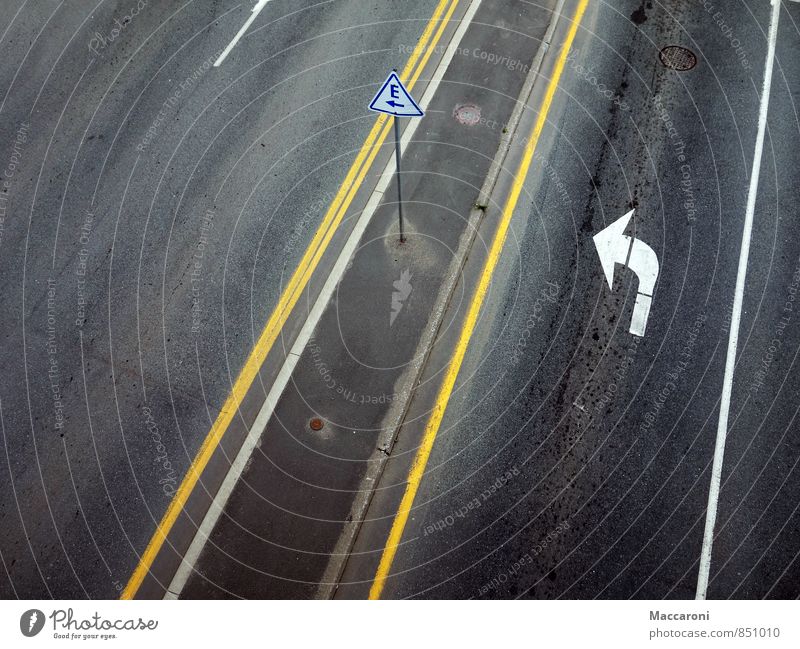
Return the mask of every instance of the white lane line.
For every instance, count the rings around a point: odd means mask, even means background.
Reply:
[[[695,599],[701,600],[706,598],[710,572],[714,532],[717,514],[724,452],[726,441],[730,406],[747,269],[755,207],[767,120],[778,26],[781,4],[780,0],[771,0],[772,9],[768,37],[768,47],[760,105],[757,136],[748,194],[735,291],[719,415],[708,502]]]
[[[331,272],[279,372],[258,415],[211,505],[196,533],[163,599],[177,599],[194,571],[197,561],[204,546],[217,523],[228,500],[273,413],[278,400],[284,391],[303,352],[338,285],[358,244],[395,173],[395,159],[393,155],[384,169],[378,183],[341,252]],[[458,47],[482,0],[473,0],[464,16],[428,85],[419,104],[422,109],[426,111],[459,47]],[[422,119],[411,119],[401,137],[401,149],[406,151]]]
[[[220,66],[233,48],[245,33],[265,6],[271,1],[269,0],[258,0],[258,1],[252,10],[250,16],[239,31],[234,38],[228,45],[212,66],[216,67]]]

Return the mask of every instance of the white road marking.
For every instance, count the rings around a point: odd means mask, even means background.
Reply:
[[[212,66],[216,67],[220,66],[233,48],[245,33],[265,6],[267,5],[270,0],[258,0],[258,1],[252,10],[250,16],[239,31],[234,38],[228,45]]]
[[[349,237],[304,324],[245,440],[190,545],[163,599],[177,599],[193,572],[201,552],[216,525],[227,502],[266,426],[280,397],[284,391],[300,358],[348,266],[350,259],[354,253],[395,172],[395,160],[393,155],[385,168],[366,206]],[[419,105],[425,111],[439,86],[482,0],[473,0],[464,16],[429,83]],[[412,118],[404,131],[401,142],[403,150],[407,148],[422,120]]]
[[[632,316],[629,332],[634,335],[641,337],[645,336],[646,327],[652,302],[652,297],[638,292],[636,299]]]
[[[613,281],[616,264],[627,266],[637,275],[639,284],[637,290],[637,296],[631,322],[630,333],[640,337],[644,336],[651,306],[653,293],[659,272],[659,263],[655,251],[642,241],[623,234],[635,210],[631,210],[627,213],[596,234],[593,238],[609,287],[613,289]]]
[[[725,448],[741,317],[755,207],[766,128],[781,2],[777,0],[771,0],[772,9],[768,37],[768,47],[759,113],[758,127],[753,164],[751,174],[738,268],[720,407],[705,525],[696,592],[696,599],[701,600],[706,598],[710,572],[714,532],[718,507],[724,452]]]
[[[634,212],[633,209],[615,221],[593,236],[593,241],[597,250],[606,279],[610,289],[613,289],[613,284],[616,262],[624,265],[627,259],[631,241],[629,237],[625,236],[624,232]]]
[[[633,239],[627,266],[637,274],[639,280],[637,294],[629,330],[631,334],[641,337],[645,335],[646,328],[652,301],[652,297],[659,272],[659,264],[656,252],[648,245],[639,239]]]

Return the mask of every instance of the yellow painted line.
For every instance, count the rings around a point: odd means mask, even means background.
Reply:
[[[438,394],[418,450],[414,458],[409,474],[405,491],[393,524],[369,593],[369,599],[380,599],[396,553],[398,548],[441,423],[476,324],[495,269],[504,246],[509,226],[550,108],[571,47],[589,0],[580,0],[545,94],[542,106],[530,137],[527,143],[510,192],[503,209],[501,219],[471,303],[449,366]]]
[[[168,507],[121,595],[121,599],[131,599],[135,596],[184,506],[255,379],[259,370],[318,264],[390,131],[392,125],[384,114],[377,119],[297,268],[283,292],[275,308],[235,382],[230,393]],[[400,76],[410,89],[414,87],[442,35],[460,0],[440,0],[433,14]]]

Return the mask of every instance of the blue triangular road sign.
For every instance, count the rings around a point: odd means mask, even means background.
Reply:
[[[369,109],[373,111],[399,116],[421,117],[424,113],[417,104],[406,89],[395,72],[392,71],[380,90],[369,105]]]

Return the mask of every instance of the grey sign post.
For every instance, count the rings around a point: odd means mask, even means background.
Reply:
[[[412,97],[399,78],[396,70],[393,70],[369,105],[369,109],[376,112],[388,114],[393,116],[395,141],[396,178],[398,197],[398,207],[400,242],[405,242],[404,229],[402,189],[401,182],[401,142],[399,120],[401,116],[416,117],[421,117],[425,114]]]

